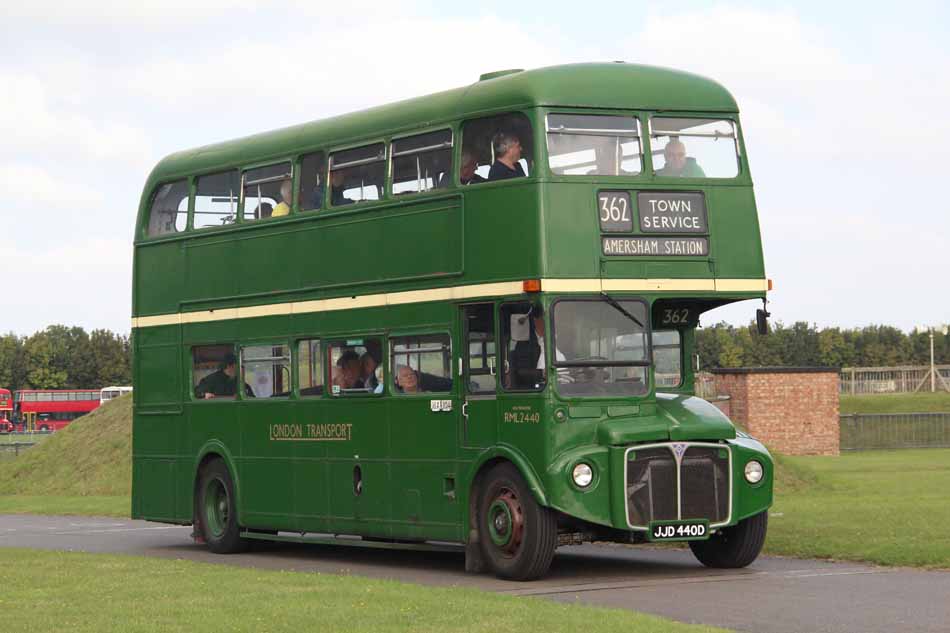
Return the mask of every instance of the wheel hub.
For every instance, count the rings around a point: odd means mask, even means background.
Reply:
[[[508,489],[502,489],[488,508],[488,530],[490,538],[493,544],[507,554],[514,554],[521,545],[524,531],[524,518],[522,506],[514,492]]]

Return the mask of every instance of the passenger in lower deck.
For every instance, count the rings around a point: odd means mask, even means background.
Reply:
[[[351,349],[347,349],[340,356],[333,371],[332,384],[345,390],[358,389],[363,387],[363,383],[361,378],[362,368],[359,355]]]
[[[404,393],[419,393],[419,382],[417,373],[410,367],[406,365],[400,365],[396,368],[395,379],[395,383],[398,389]]]
[[[200,399],[213,399],[219,397],[226,397],[233,398],[236,394],[236,357],[232,354],[228,354],[222,362],[218,370],[202,378],[195,387],[195,396]],[[254,398],[254,394],[249,385],[245,384],[245,395]]]

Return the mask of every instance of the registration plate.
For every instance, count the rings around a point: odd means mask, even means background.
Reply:
[[[651,541],[672,541],[705,540],[709,538],[709,526],[707,520],[686,520],[682,521],[674,521],[654,522],[650,523],[648,533],[648,539]]]

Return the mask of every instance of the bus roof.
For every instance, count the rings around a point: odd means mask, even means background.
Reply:
[[[341,145],[386,133],[397,133],[485,112],[536,106],[554,106],[667,111],[738,112],[733,96],[719,83],[698,75],[660,67],[615,62],[560,65],[531,70],[490,72],[471,85],[322,120],[175,153],[161,160],[149,177],[149,186],[158,181],[246,163],[249,159],[264,161],[332,144]]]

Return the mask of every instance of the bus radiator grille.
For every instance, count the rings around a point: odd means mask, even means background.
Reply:
[[[679,478],[672,443],[632,449],[628,454],[626,480],[627,511],[629,526],[645,528],[653,521],[684,519],[706,519],[712,524],[728,522],[730,510],[730,461],[728,448],[717,446],[687,446],[679,462]],[[680,504],[677,508],[677,496]]]
[[[628,519],[631,525],[647,526],[652,520],[672,520],[677,518],[676,501],[676,465],[672,452],[664,446],[636,451],[632,454],[627,466]]]
[[[712,523],[719,523],[728,520],[729,504],[729,463],[728,454],[724,449],[700,446],[688,448],[681,462],[681,510],[683,519],[707,519]]]

